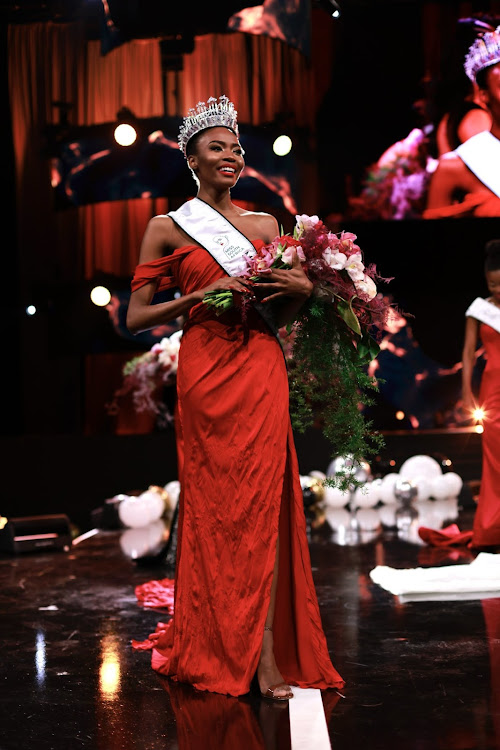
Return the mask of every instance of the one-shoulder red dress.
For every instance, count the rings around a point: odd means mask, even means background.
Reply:
[[[479,402],[485,413],[482,441],[482,471],[480,492],[474,520],[472,544],[474,547],[493,546],[500,545],[500,333],[485,323],[481,323],[479,331],[481,340],[485,348],[487,361],[481,379]]]
[[[192,307],[181,340],[177,377],[178,409],[183,450],[173,619],[162,625],[144,642],[134,644],[135,648],[152,648],[152,667],[160,673],[200,689],[237,696],[247,693],[258,665],[269,603],[278,534],[280,539],[279,578],[273,627],[276,662],[286,682],[302,687],[339,688],[345,683],[331,664],[312,576],[299,474],[290,421],[287,369],[280,343],[257,312],[251,310],[244,321],[239,310],[233,309],[218,317],[202,303]],[[180,248],[170,256],[137,268],[132,289],[151,281],[154,273],[161,278],[160,288],[177,287],[185,294],[207,286],[226,274],[206,250],[196,245]]]

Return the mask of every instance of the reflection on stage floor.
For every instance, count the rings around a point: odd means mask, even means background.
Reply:
[[[239,699],[197,691],[160,677],[151,670],[149,654],[131,651],[131,640],[145,638],[168,613],[140,607],[134,587],[148,580],[169,577],[172,571],[156,560],[149,565],[138,565],[120,542],[121,531],[101,531],[68,550],[0,557],[1,638],[3,642],[1,750],[32,748],[38,750],[98,749],[227,750],[283,750],[292,747],[288,705],[262,701],[251,693]],[[402,601],[372,582],[369,573],[377,564],[400,568],[453,565],[471,561],[474,556],[467,548],[431,548],[385,531],[365,539],[339,541],[326,522],[310,529],[310,551],[324,626],[333,663],[347,682],[343,695],[327,690],[322,696],[331,744],[335,750],[354,749],[456,750],[500,748],[500,598],[457,601]],[[470,527],[472,509],[461,510],[457,523],[462,528]]]

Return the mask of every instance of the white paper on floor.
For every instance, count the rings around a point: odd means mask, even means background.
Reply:
[[[307,689],[292,687],[294,697],[289,702],[289,713],[292,750],[331,750],[331,747],[321,693],[319,689]]]
[[[467,564],[455,564],[429,568],[397,569],[386,566],[377,566],[369,573],[372,581],[393,594],[398,595],[434,594],[485,593],[497,592],[500,597],[500,555],[491,553],[479,553],[475,560]]]

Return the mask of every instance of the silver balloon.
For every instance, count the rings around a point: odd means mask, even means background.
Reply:
[[[417,498],[418,492],[418,488],[416,484],[409,480],[398,480],[394,486],[394,495],[397,500],[403,504],[408,504]]]
[[[338,456],[332,461],[328,467],[326,474],[331,477],[335,476],[339,474],[346,475],[355,479],[359,482],[366,482],[369,477],[371,477],[371,469],[369,464],[363,459],[360,461],[355,461],[352,456]]]

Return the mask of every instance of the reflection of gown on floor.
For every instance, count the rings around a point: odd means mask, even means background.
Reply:
[[[473,531],[473,546],[500,545],[500,333],[485,323],[480,324],[480,336],[486,351],[487,363],[482,375],[479,399],[480,405],[485,410],[484,429],[482,437],[482,448],[483,456],[481,486],[477,509],[475,515]]]
[[[330,662],[312,577],[298,468],[289,417],[287,372],[280,344],[255,311],[249,313],[245,324],[235,309],[218,319],[201,304],[192,308],[182,339],[177,377],[179,413],[183,450],[182,494],[180,499],[174,618],[135,648],[152,648],[153,669],[204,690],[237,695],[247,693],[258,663],[269,601],[278,532],[280,537],[280,558],[274,634],[276,660],[285,680],[297,686],[323,688],[343,686],[343,681]],[[179,249],[171,256],[137,268],[134,287],[163,275],[162,285],[178,286],[184,294],[208,285],[226,275],[206,251],[193,245]]]

